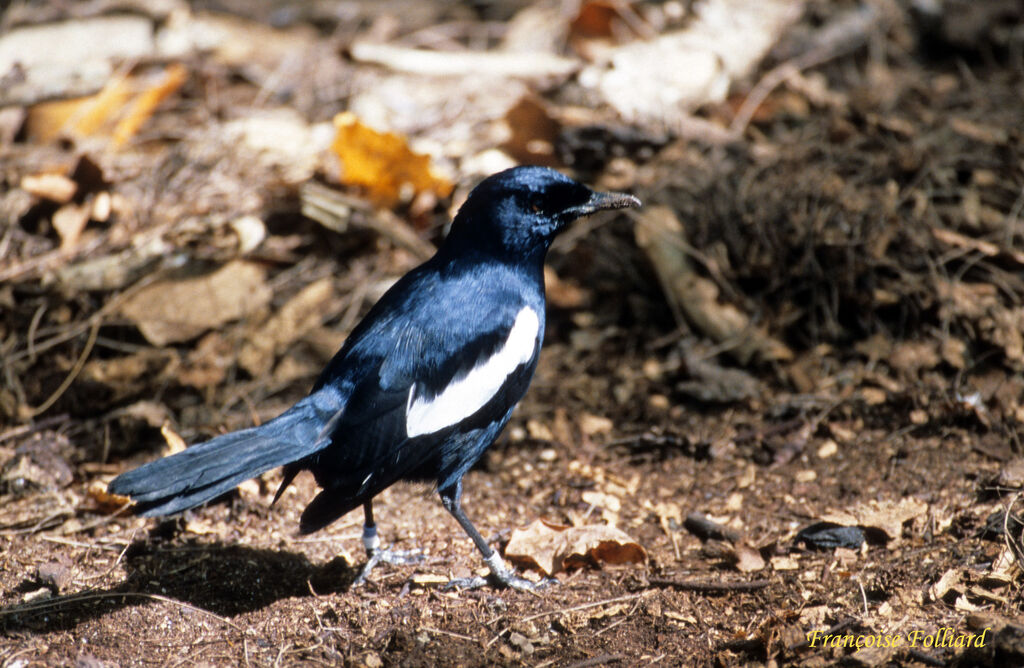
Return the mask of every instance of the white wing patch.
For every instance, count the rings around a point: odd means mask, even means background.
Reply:
[[[433,433],[458,423],[481,409],[500,389],[517,367],[529,361],[533,356],[539,334],[540,321],[536,312],[528,306],[519,311],[505,343],[493,356],[475,366],[463,377],[456,379],[439,394],[431,399],[415,396],[416,385],[410,388],[406,417],[406,433],[410,437]]]

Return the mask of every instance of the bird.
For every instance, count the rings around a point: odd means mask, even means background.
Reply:
[[[604,210],[641,206],[632,194],[596,191],[552,168],[521,165],[490,175],[473,188],[453,219],[448,234],[433,256],[401,277],[364,316],[320,374],[309,394],[277,417],[259,426],[224,434],[122,474],[109,482],[108,491],[135,500],[137,515],[156,516],[176,514],[216,498],[246,480],[283,466],[283,478],[273,500],[275,504],[300,471],[310,470],[320,490],[300,515],[300,534],[315,532],[362,505],[364,516],[362,539],[368,560],[353,583],[363,583],[378,563],[407,564],[415,555],[382,548],[373,514],[373,498],[399,480],[433,482],[443,505],[472,540],[489,570],[489,577],[453,578],[448,587],[475,588],[489,585],[531,591],[545,585],[515,575],[478,531],[462,507],[463,477],[498,437],[527,389],[536,368],[544,334],[545,318],[544,260],[553,240],[576,219]]]

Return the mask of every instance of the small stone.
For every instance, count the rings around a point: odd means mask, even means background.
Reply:
[[[511,632],[509,638],[509,644],[515,647],[525,655],[531,655],[534,653],[535,649],[532,643],[524,636],[516,632]]]
[[[58,561],[51,561],[40,565],[37,569],[37,578],[40,584],[48,586],[55,592],[62,590],[71,580],[71,570],[67,565]]]

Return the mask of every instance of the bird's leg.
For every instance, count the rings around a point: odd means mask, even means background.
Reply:
[[[461,507],[462,484],[460,480],[453,485],[439,491],[443,506],[459,523],[476,545],[489,569],[492,583],[522,591],[536,591],[556,581],[550,579],[534,582],[517,576],[506,567],[500,555],[489,545],[472,523]],[[489,580],[482,577],[452,579],[444,589],[477,589],[487,585]]]
[[[376,565],[383,562],[393,565],[405,565],[422,561],[423,555],[419,550],[401,551],[394,551],[381,548],[376,526],[373,516],[372,501],[367,501],[364,505],[364,514],[363,543],[367,553],[368,560],[353,583],[353,585],[360,585],[365,583],[370,572]]]

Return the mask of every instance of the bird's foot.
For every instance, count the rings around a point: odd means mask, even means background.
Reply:
[[[496,552],[484,560],[490,569],[489,577],[458,578],[450,580],[443,589],[447,591],[454,589],[465,590],[479,589],[490,585],[502,588],[510,588],[515,590],[534,593],[553,584],[557,584],[557,580],[548,578],[535,582],[518,576],[504,565],[500,557]]]
[[[367,580],[368,576],[374,567],[381,563],[393,565],[407,565],[422,562],[425,558],[423,553],[419,550],[400,551],[377,548],[368,551],[368,560],[361,570],[359,576],[353,581],[353,586],[363,585]]]

